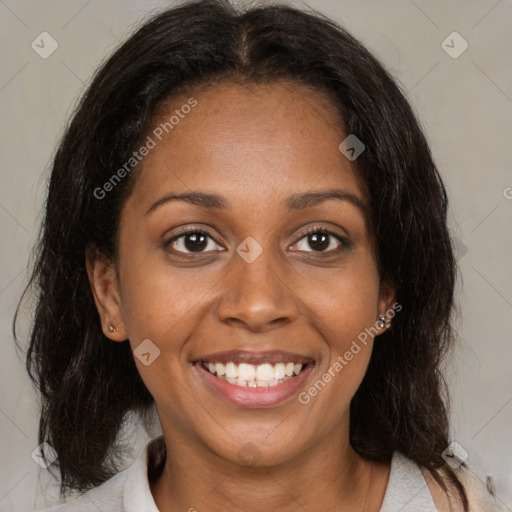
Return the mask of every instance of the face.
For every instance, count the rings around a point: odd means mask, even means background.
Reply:
[[[98,261],[89,261],[89,272],[106,335],[117,342],[129,339],[140,374],[155,400],[166,442],[176,439],[234,463],[277,464],[299,456],[320,443],[348,439],[349,405],[366,371],[373,344],[372,334],[362,344],[360,336],[394,303],[391,293],[380,284],[367,217],[368,205],[352,164],[337,148],[346,135],[332,113],[334,109],[321,94],[298,84],[281,83],[264,86],[215,85],[191,95],[198,102],[192,109],[180,109],[190,97],[174,99],[154,129],[179,109],[180,119],[161,140],[150,133],[156,144],[138,167],[135,184],[121,214],[117,268]],[[109,322],[117,326],[117,333],[107,333]]]

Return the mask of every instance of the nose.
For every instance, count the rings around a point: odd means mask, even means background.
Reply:
[[[293,292],[292,283],[286,281],[286,277],[283,267],[284,263],[273,256],[271,250],[264,250],[256,260],[248,263],[236,253],[233,258],[233,266],[225,277],[223,293],[217,303],[217,315],[222,322],[234,325],[238,324],[248,330],[253,331],[266,331],[293,322],[298,316],[297,298]]]

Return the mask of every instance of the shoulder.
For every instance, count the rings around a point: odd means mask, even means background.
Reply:
[[[64,503],[39,511],[42,512],[98,512],[98,510],[106,512],[122,510],[123,498],[123,491],[130,472],[130,468],[128,468],[97,487],[90,490],[80,495],[69,499]]]
[[[469,512],[499,512],[503,510],[498,505],[491,494],[487,491],[486,487],[470,469],[461,467],[456,472],[465,489],[468,498],[469,506]],[[438,512],[465,512],[455,491],[448,493],[442,489],[440,485],[436,482],[430,473],[426,468],[421,468],[421,470],[429,489]]]
[[[157,511],[150,490],[148,478],[148,459],[155,440],[151,440],[139,453],[131,465],[102,484],[76,497],[56,506],[38,512],[99,512],[118,512],[122,511],[129,512],[152,512]]]

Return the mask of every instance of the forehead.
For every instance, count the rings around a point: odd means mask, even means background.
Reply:
[[[252,200],[264,201],[270,197],[274,200],[317,188],[341,188],[362,199],[363,195],[358,178],[351,164],[337,148],[345,136],[336,108],[325,95],[301,84],[282,82],[273,84],[244,86],[231,83],[219,84],[172,99],[161,108],[149,133],[156,145],[140,164],[134,192],[138,204],[148,204],[162,194],[197,189],[216,191],[229,198],[230,205],[247,204]],[[192,108],[184,108],[192,99],[198,103]]]

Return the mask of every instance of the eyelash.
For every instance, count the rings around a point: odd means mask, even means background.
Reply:
[[[308,236],[319,233],[325,234],[333,237],[340,242],[340,247],[336,249],[327,251],[305,251],[307,252],[311,252],[319,254],[330,254],[343,251],[344,250],[348,250],[352,248],[352,243],[346,238],[328,229],[318,226],[313,228],[309,228],[307,231],[303,232],[297,242]],[[214,236],[208,231],[203,228],[189,228],[168,240],[163,243],[163,248],[166,249],[174,242],[185,236],[195,234],[205,235],[217,243]],[[200,252],[195,253],[193,252],[187,252],[176,251],[181,255],[203,254]]]
[[[310,228],[305,232],[301,234],[300,240],[302,240],[304,237],[318,233],[322,233],[331,236],[340,242],[340,246],[338,249],[327,251],[323,251],[326,253],[339,252],[337,251],[347,250],[352,247],[352,243],[346,238],[328,229],[318,226],[316,227]],[[321,251],[317,253],[322,254],[323,252]],[[312,252],[316,252],[318,251],[314,251]]]

